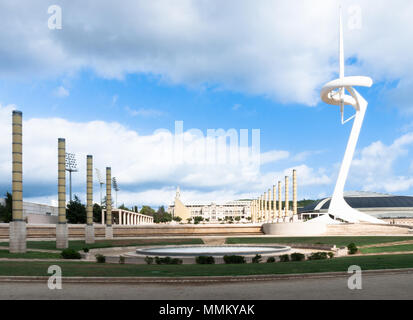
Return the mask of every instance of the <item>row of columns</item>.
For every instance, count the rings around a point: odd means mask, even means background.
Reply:
[[[284,191],[284,208],[282,208],[282,185],[281,181],[278,181],[278,202],[276,198],[276,185],[273,185],[272,190],[270,189],[256,199],[252,200],[251,207],[252,223],[265,222],[293,222],[298,220],[297,209],[297,173],[295,169],[293,171],[293,206],[292,211],[290,211],[289,204],[289,177],[285,176]]]
[[[118,218],[117,221],[118,221],[117,225],[136,225],[153,223],[153,217],[134,212],[130,211],[117,209],[117,210],[112,211],[112,216],[116,214]],[[102,210],[102,224],[105,224],[105,215],[107,218],[107,212],[106,210]]]
[[[27,249],[27,234],[26,223],[23,217],[23,151],[22,138],[23,134],[22,111],[13,111],[12,116],[12,204],[12,220],[9,225],[9,251],[12,253],[25,253]],[[56,248],[63,249],[68,247],[68,228],[66,214],[66,140],[60,137],[58,140],[58,221],[56,225]],[[86,212],[85,243],[95,243],[95,238],[93,220],[93,155],[87,155],[86,160]],[[112,221],[112,213],[111,190],[112,186],[111,173],[111,167],[106,167],[106,196],[107,202],[106,219],[105,236],[108,240],[113,238]],[[133,218],[128,220],[127,215],[122,215],[122,224],[139,224],[139,222],[152,223],[154,218],[137,214]]]

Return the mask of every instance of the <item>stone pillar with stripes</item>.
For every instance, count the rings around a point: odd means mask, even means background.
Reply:
[[[56,248],[63,249],[68,247],[68,228],[66,216],[66,168],[65,164],[66,160],[66,142],[64,138],[59,138],[58,141],[58,222],[56,226]]]
[[[23,132],[22,127],[22,112],[18,111],[13,111],[12,114],[12,220],[9,224],[9,251],[12,253],[26,253],[26,238],[27,234],[26,227],[26,222],[23,217],[23,155],[22,136]]]
[[[86,211],[87,219],[85,229],[85,241],[87,244],[91,244],[95,242],[94,230],[93,219],[93,155],[87,155],[86,162],[86,168],[87,166],[86,175]]]

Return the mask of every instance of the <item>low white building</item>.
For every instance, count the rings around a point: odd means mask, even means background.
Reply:
[[[246,222],[251,220],[251,200],[239,200],[220,203],[208,202],[185,202],[185,203],[180,200],[180,192],[178,187],[174,204],[170,204],[167,211],[174,217],[180,217],[183,221],[189,218],[202,217],[204,221],[215,222],[223,221],[226,219],[231,218],[236,221],[239,216],[239,220]]]
[[[28,202],[23,202],[23,218],[26,219],[27,223],[32,224],[53,224],[57,223],[58,211],[58,207],[41,204],[34,203]],[[5,200],[0,198],[0,204],[5,205]]]

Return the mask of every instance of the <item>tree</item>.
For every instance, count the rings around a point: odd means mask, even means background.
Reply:
[[[178,216],[175,216],[173,219],[173,220],[178,222],[182,221],[182,218]]]
[[[101,223],[102,219],[102,208],[99,204],[95,203],[93,206],[93,221],[99,223]]]
[[[75,195],[73,200],[68,203],[66,211],[67,219],[69,223],[77,224],[80,223],[86,223],[86,206],[81,203],[79,198]]]
[[[5,205],[0,204],[0,221],[3,221],[4,223],[8,223],[12,221],[12,195],[8,192],[7,191],[5,201]]]
[[[143,206],[140,211],[139,213],[143,214],[144,215],[154,216],[155,212],[156,211],[149,206]]]
[[[132,211],[132,210],[128,208],[123,204],[118,207],[118,208],[122,210]]]
[[[157,223],[168,222],[172,221],[172,215],[166,212],[163,206],[160,206],[156,212],[155,211],[154,218],[154,223]]]

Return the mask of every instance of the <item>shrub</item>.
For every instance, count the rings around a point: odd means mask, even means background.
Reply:
[[[182,264],[182,259],[167,257],[162,258],[158,257],[155,257],[155,260],[156,264]]]
[[[330,259],[334,257],[334,253],[333,252],[329,252],[327,253]]]
[[[285,255],[280,255],[280,262],[289,262],[290,260],[290,256],[287,254],[283,254]]]
[[[81,257],[80,253],[73,249],[70,248],[62,250],[61,255],[63,259],[81,259]]]
[[[125,264],[125,257],[123,256],[119,256],[119,263],[121,264]]]
[[[199,264],[215,264],[215,260],[213,256],[197,256],[196,259],[196,263]]]
[[[291,261],[301,261],[305,260],[305,256],[304,254],[295,252],[296,253],[292,253],[291,256]]]
[[[350,243],[347,247],[349,255],[350,254],[356,254],[358,252],[358,248],[354,243]]]
[[[147,264],[152,264],[154,260],[154,258],[152,257],[146,256],[144,260]]]
[[[245,258],[244,256],[232,255],[226,255],[223,257],[225,264],[242,264],[246,263]]]
[[[268,260],[265,262],[270,263],[274,263],[275,262],[275,258],[274,257],[270,257],[266,259]]]
[[[252,257],[252,263],[260,263],[261,259],[262,261],[262,256],[258,254],[257,253],[253,259]]]
[[[85,247],[84,249],[83,247],[83,252],[86,253],[87,253],[89,252],[89,248]]]
[[[104,255],[100,254],[96,254],[95,256],[97,264],[98,263],[105,263],[106,261],[106,259]]]
[[[311,254],[308,258],[310,260],[320,260],[327,259],[327,253],[325,252],[315,252]]]

